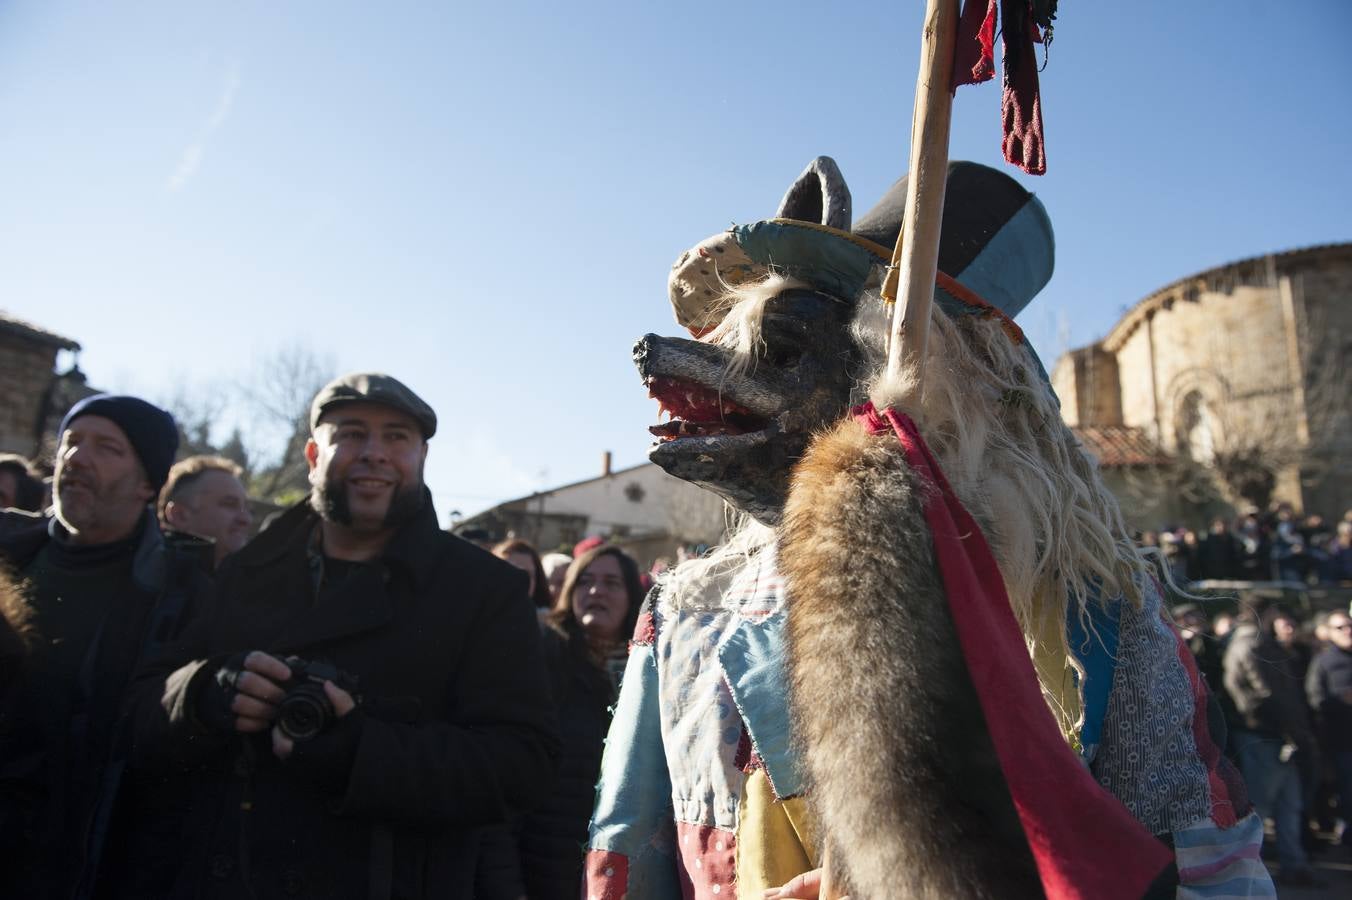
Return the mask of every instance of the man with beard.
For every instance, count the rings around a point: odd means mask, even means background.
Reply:
[[[123,896],[258,897],[471,897],[482,838],[549,785],[557,743],[525,576],[510,565],[442,531],[423,481],[424,460],[437,424],[433,410],[404,385],[385,374],[354,374],[333,381],[314,398],[307,455],[312,493],[224,563],[212,613],[189,628],[175,651],[143,676],[136,706],[136,766],[194,772],[182,851],[155,853],[150,843],[117,886]]]
[[[125,732],[118,716],[135,666],[153,656],[189,616],[192,600],[205,584],[204,544],[191,538],[168,541],[161,535],[151,503],[165,479],[177,446],[177,428],[171,415],[134,396],[95,395],[75,405],[61,422],[55,465],[52,518],[12,511],[0,514],[0,558],[22,582],[21,600],[31,652],[0,716],[0,846],[16,859],[0,862],[0,892],[8,896],[66,897],[98,865],[113,799],[124,787]]]

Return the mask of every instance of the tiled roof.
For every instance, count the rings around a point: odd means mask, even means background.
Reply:
[[[0,310],[0,332],[8,333],[37,342],[53,346],[59,349],[77,351],[81,349],[79,343],[63,336],[50,332],[31,324],[15,318]]]
[[[1143,429],[1127,426],[1115,425],[1111,426],[1084,426],[1072,427],[1072,431],[1082,444],[1098,461],[1102,468],[1167,464],[1171,458],[1147,436]]]

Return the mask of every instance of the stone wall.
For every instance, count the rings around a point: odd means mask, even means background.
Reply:
[[[1059,359],[1051,375],[1052,386],[1060,399],[1063,419],[1072,427],[1084,425],[1122,425],[1121,393],[1117,359],[1098,344],[1068,352]]]
[[[1156,426],[1156,401],[1152,376],[1153,366],[1151,333],[1153,329],[1153,319],[1132,334],[1115,354],[1118,364],[1120,379],[1122,422],[1128,426],[1141,428],[1153,441],[1160,441],[1160,433]]]
[[[1310,453],[1299,475],[1307,506],[1333,516],[1352,508],[1352,262],[1330,254],[1312,257],[1292,274],[1293,296],[1305,347],[1302,375]]]
[[[35,442],[43,400],[52,380],[57,348],[16,335],[0,331],[0,396],[5,399],[0,405],[0,451],[32,456],[36,449]]]
[[[1171,453],[1185,452],[1188,441],[1179,431],[1187,427],[1190,395],[1198,395],[1205,404],[1216,443],[1238,439],[1236,432],[1296,430],[1290,399],[1294,386],[1292,363],[1288,353],[1288,325],[1278,288],[1244,286],[1227,295],[1213,292],[1199,293],[1195,301],[1179,303],[1155,316],[1150,331],[1154,341],[1154,380],[1160,414],[1161,444]]]
[[[1103,395],[1115,390],[1121,424],[1141,428],[1168,453],[1205,462],[1243,448],[1258,448],[1275,470],[1274,496],[1306,510],[1339,517],[1352,503],[1352,380],[1352,244],[1341,244],[1248,259],[1183,279],[1138,302],[1101,343],[1071,351],[1056,364],[1054,384],[1063,399],[1063,414],[1069,424],[1112,424],[1113,399]],[[1110,388],[1103,373],[1112,371],[1117,383]]]

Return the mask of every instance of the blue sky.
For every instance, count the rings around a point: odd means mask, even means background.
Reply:
[[[432,446],[427,477],[442,511],[476,512],[500,500],[597,474],[607,448],[619,467],[643,461],[656,414],[629,362],[631,341],[646,331],[676,332],[665,299],[665,275],[678,253],[729,224],[771,216],[783,191],[815,154],[835,156],[862,213],[905,168],[923,4],[756,2],[700,6],[670,3],[100,3],[0,2],[0,308],[81,342],[80,364],[95,385],[166,399],[183,386],[209,393],[238,378],[271,349],[301,342],[344,369],[389,370],[432,402],[444,423]],[[1045,360],[1102,336],[1129,305],[1165,283],[1232,259],[1352,238],[1352,79],[1347,75],[1352,4],[1334,0],[1106,4],[1063,2],[1042,85],[1049,174],[1037,179],[1010,170],[1043,199],[1058,233],[1057,275],[1019,319]],[[999,166],[999,84],[958,91],[950,154]]]

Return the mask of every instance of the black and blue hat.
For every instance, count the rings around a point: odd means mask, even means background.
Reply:
[[[679,323],[698,336],[714,328],[727,311],[723,301],[730,288],[776,274],[803,280],[818,291],[852,303],[882,268],[888,266],[901,235],[907,187],[906,175],[896,182],[878,204],[851,227],[851,197],[837,166],[829,157],[816,157],[786,194],[774,218],[728,229],[701,242],[677,260],[669,279],[669,294]],[[1054,237],[1050,220],[1041,202],[1010,176],[982,164],[955,160],[948,168],[934,301],[948,316],[977,315],[999,318],[1012,339],[1024,345],[1025,338],[1013,319],[1049,281],[1054,267]]]

